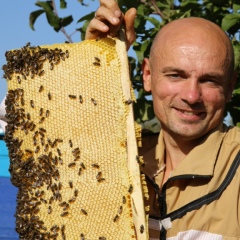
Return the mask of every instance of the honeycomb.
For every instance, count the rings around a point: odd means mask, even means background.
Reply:
[[[8,123],[6,130],[5,139],[9,150],[11,181],[18,188],[16,218],[16,230],[19,234],[20,239],[86,239],[90,240],[121,239],[147,239],[147,229],[145,213],[139,214],[144,207],[142,203],[142,186],[133,179],[140,181],[139,167],[137,161],[129,164],[128,139],[128,133],[126,124],[132,101],[123,94],[121,57],[116,49],[118,39],[106,38],[97,40],[86,40],[80,43],[66,44],[59,44],[37,47],[32,47],[29,43],[21,49],[6,52],[7,64],[3,66],[4,75],[8,83],[8,92],[6,100],[6,107]],[[129,167],[132,163],[135,167],[134,174],[130,173]],[[132,196],[136,195],[134,203]]]

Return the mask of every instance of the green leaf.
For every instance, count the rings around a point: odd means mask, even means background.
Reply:
[[[64,0],[60,0],[60,8],[62,9],[66,9],[67,7],[67,2]]]
[[[31,13],[30,12],[29,20],[29,24],[31,29],[34,30],[35,30],[34,27],[35,22],[38,17],[43,13],[44,13],[44,10],[38,10],[36,11],[35,11]]]
[[[233,4],[233,10],[235,13],[239,11],[240,9],[240,4]]]
[[[77,22],[77,23],[87,20],[91,20],[94,16],[95,12],[92,12],[80,18]]]
[[[62,22],[61,23],[63,27],[67,26],[67,25],[71,24],[72,20],[73,22],[73,18],[71,15],[63,18],[62,17]]]
[[[44,2],[40,1],[37,1],[35,4],[35,5],[43,8],[45,12],[46,11],[51,10],[53,11],[53,8],[52,1],[48,1]]]
[[[233,94],[240,94],[240,88],[236,89],[233,91]]]
[[[38,6],[42,7],[46,14],[47,19],[49,24],[54,28],[54,30],[58,32],[61,28],[62,27],[61,24],[61,18],[59,18],[55,15],[54,10],[52,5],[52,1],[48,1],[44,2],[39,1],[35,4]]]
[[[146,21],[147,20],[154,25],[155,28],[160,29],[160,24],[159,20],[155,19],[157,18],[149,17],[145,17]]]
[[[225,16],[222,21],[222,29],[226,31],[229,30],[229,29],[240,21],[240,14],[236,13],[232,14],[229,14],[225,15]]]

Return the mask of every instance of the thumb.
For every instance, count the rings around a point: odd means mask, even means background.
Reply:
[[[134,22],[136,15],[137,12],[135,8],[130,8],[125,14],[124,18],[126,34],[126,39],[127,49],[129,49],[131,45],[135,40],[136,38],[134,27]]]

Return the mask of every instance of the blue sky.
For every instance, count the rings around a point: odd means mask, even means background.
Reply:
[[[29,15],[31,12],[40,9],[35,4],[36,0],[25,1],[17,0],[2,1],[0,12],[1,33],[0,54],[0,64],[1,68],[0,73],[0,103],[7,92],[7,85],[6,80],[2,78],[3,74],[2,67],[6,62],[5,57],[5,52],[9,50],[23,47],[28,42],[35,46],[40,45],[52,44],[57,43],[62,43],[67,40],[64,35],[60,32],[55,32],[48,24],[45,15],[41,15],[37,20],[35,24],[35,32],[29,26]],[[88,13],[97,9],[98,5],[98,1],[86,0],[84,1],[90,5],[87,7],[82,6],[77,0],[67,0],[68,8],[64,10],[58,9],[58,13],[60,17],[64,17],[69,15],[73,16],[74,20],[71,26],[67,27],[66,30],[69,34],[73,33],[75,29],[81,27],[80,23],[77,25],[77,20]],[[80,33],[78,32],[72,36],[73,41],[76,42],[80,40]],[[56,4],[59,4],[60,0],[56,0]]]

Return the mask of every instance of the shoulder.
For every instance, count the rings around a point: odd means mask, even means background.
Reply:
[[[240,149],[240,128],[235,126],[224,126],[223,130],[225,133],[226,134],[224,138],[224,143],[226,144],[230,144],[228,145],[239,147],[239,151]]]

